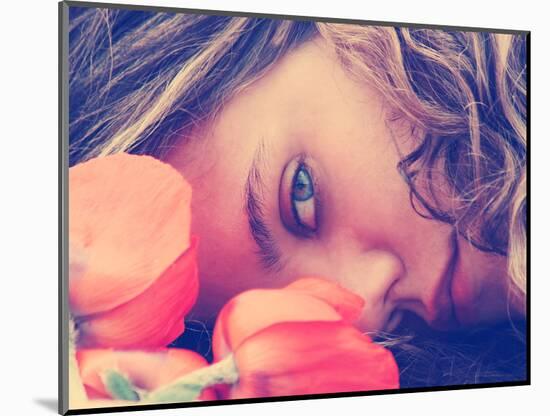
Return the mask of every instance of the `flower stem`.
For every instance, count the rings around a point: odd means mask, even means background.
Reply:
[[[77,330],[72,315],[70,315],[69,326],[69,346],[68,350],[69,382],[69,408],[83,407],[88,399],[80,373],[78,363],[76,357],[76,350]]]
[[[205,367],[196,370],[177,379],[171,383],[149,393],[143,398],[142,403],[178,402],[196,400],[202,391],[208,387],[217,384],[233,384],[237,382],[238,378],[238,372],[233,355],[231,354],[222,360]]]

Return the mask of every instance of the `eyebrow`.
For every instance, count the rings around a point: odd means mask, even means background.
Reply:
[[[263,178],[267,160],[266,155],[266,143],[264,139],[261,139],[254,156],[245,185],[244,196],[245,194],[245,208],[248,219],[249,230],[258,247],[257,254],[261,264],[264,269],[270,272],[282,270],[281,252],[272,233],[267,225],[265,210],[265,200],[266,186]]]

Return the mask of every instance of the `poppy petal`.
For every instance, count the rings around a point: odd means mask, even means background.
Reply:
[[[184,253],[146,290],[128,302],[110,311],[84,318],[79,324],[79,338],[78,342],[81,347],[149,348],[162,347],[167,345],[178,337],[184,330],[184,317],[195,303],[199,288],[196,256],[198,239],[193,237],[191,247]]]
[[[230,398],[263,397],[394,389],[399,387],[399,375],[397,366],[390,351],[372,342],[367,336],[362,334],[351,325],[340,322],[292,322],[272,325],[246,339],[234,353],[239,373],[239,381],[230,391]]]
[[[243,340],[266,327],[278,322],[297,321],[338,321],[343,318],[335,311],[333,307],[319,299],[297,291],[274,289],[254,289],[243,292],[230,300],[222,309],[215,324],[212,342],[214,358],[217,362],[240,345]]]
[[[190,246],[190,214],[191,187],[179,173],[169,165],[149,156],[140,156],[121,153],[93,159],[69,168],[69,238],[72,247],[78,247],[85,252],[86,264],[82,266],[80,276],[69,281],[69,299],[73,315],[80,316],[106,311],[125,303],[146,289]]]
[[[338,313],[342,316],[345,321],[354,322],[359,318],[362,312],[365,302],[363,298],[348,290],[336,283],[327,279],[318,277],[303,277],[292,282],[283,289],[288,289],[303,292],[320,299],[326,302],[335,308]]]

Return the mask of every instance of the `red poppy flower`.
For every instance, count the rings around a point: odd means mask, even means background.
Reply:
[[[196,238],[190,238],[190,210],[191,188],[181,175],[170,166],[151,157],[121,154],[97,158],[75,166],[69,170],[69,226],[70,264],[69,297],[71,312],[78,327],[78,346],[84,347],[150,348],[164,346],[174,340],[184,329],[183,317],[194,304],[198,293],[198,282],[196,258]]]
[[[398,368],[390,351],[375,343],[351,325],[341,322],[316,321],[312,322],[287,322],[275,324],[256,333],[245,340],[233,353],[240,380],[229,390],[229,397],[234,398],[281,396],[395,389],[399,387]]]
[[[145,391],[152,391],[170,383],[177,379],[198,369],[206,367],[208,363],[203,357],[192,351],[174,348],[164,348],[160,349],[142,351],[105,349],[82,349],[75,352],[83,384],[87,395],[90,400],[103,399],[116,399],[109,393],[104,381],[104,377],[107,371],[113,370],[126,377],[135,387]],[[199,395],[199,400],[215,400],[216,396],[212,389],[206,389]]]
[[[233,351],[241,344],[243,340],[266,327],[279,322],[312,321],[342,321],[342,317],[331,305],[305,293],[291,290],[273,289],[253,289],[241,293],[233,298],[222,308],[215,323],[212,341],[214,360],[218,361]]]
[[[213,349],[215,361],[232,360],[239,380],[231,386],[216,386],[223,398],[263,397],[375,390],[398,388],[399,384],[397,365],[390,351],[375,343],[367,336],[359,332],[350,322],[359,316],[363,303],[352,293],[329,281],[320,282],[318,278],[309,278],[301,282],[297,282],[279,290],[250,290],[235,297],[220,311],[213,335]],[[314,288],[315,282],[320,283],[321,288]]]

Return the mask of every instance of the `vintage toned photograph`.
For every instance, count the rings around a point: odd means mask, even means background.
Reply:
[[[60,405],[70,412],[146,409],[154,405],[182,406],[328,397],[527,384],[529,376],[528,297],[528,114],[529,32],[365,22],[286,16],[255,16],[251,14],[69,2],[60,2],[61,63],[64,67],[62,130],[67,217],[65,239],[67,268],[61,279],[67,297],[61,300],[63,369],[60,381],[66,401]]]

